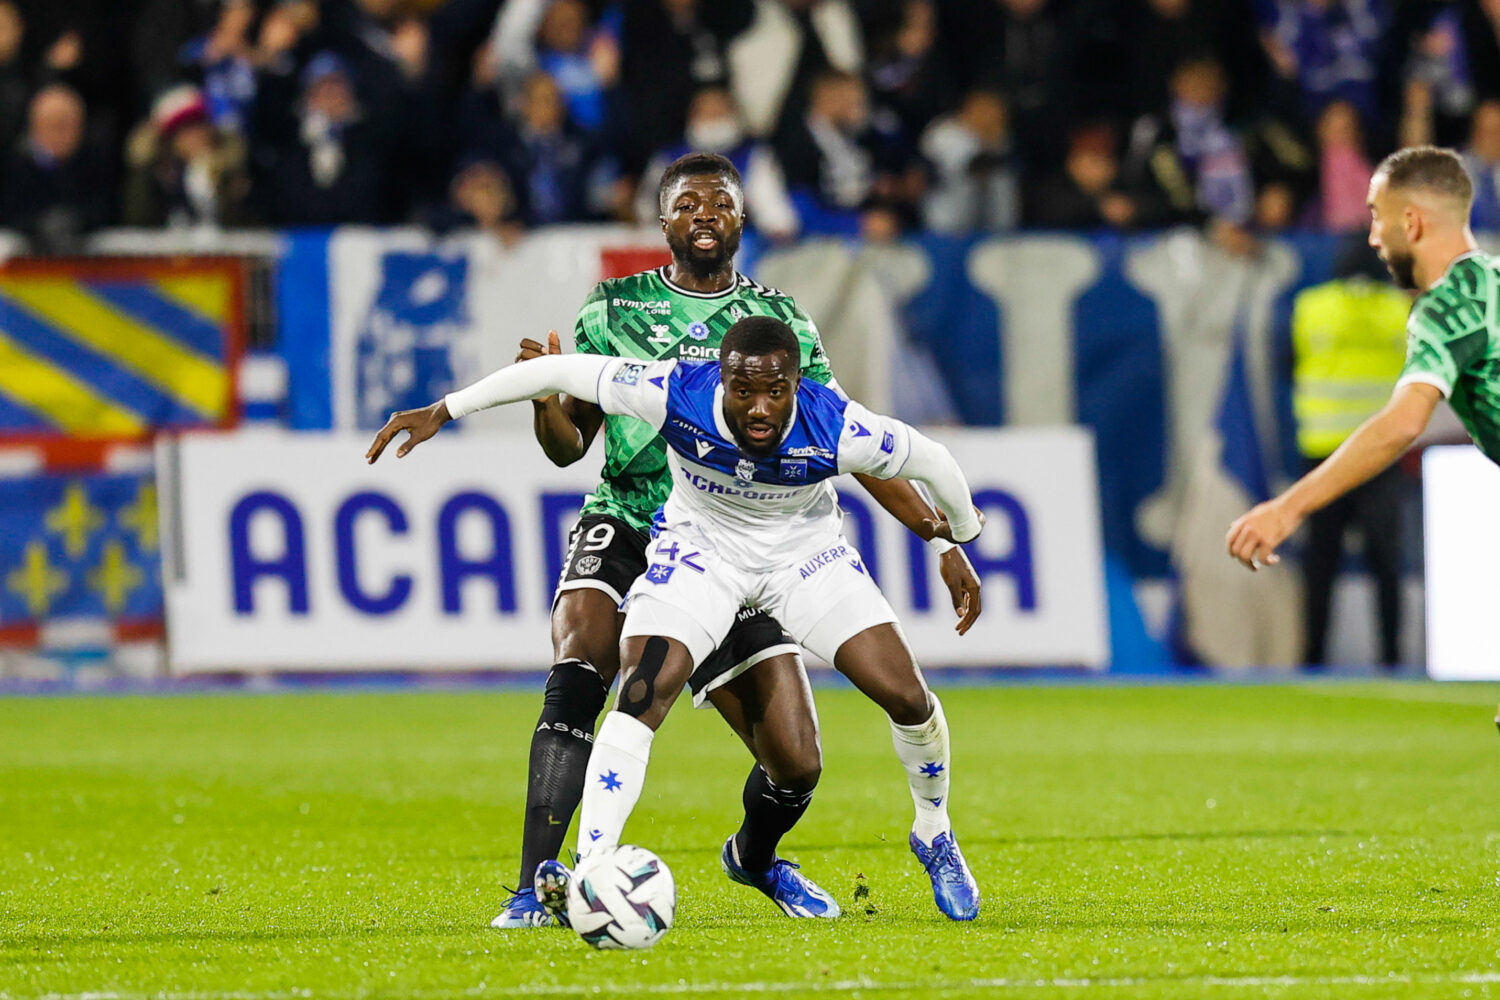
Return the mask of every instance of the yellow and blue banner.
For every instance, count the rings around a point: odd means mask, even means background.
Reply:
[[[232,261],[143,260],[139,261],[20,261],[0,269],[0,436],[65,436],[77,438],[135,438],[161,428],[233,425],[236,407],[234,381],[244,319],[242,266]]]
[[[58,620],[103,620],[147,633],[162,619],[161,546],[155,479],[149,472],[133,473],[91,473],[0,478],[0,644],[35,644],[38,626]]]

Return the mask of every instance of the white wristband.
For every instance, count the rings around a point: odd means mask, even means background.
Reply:
[[[927,541],[928,546],[941,556],[958,547],[957,544],[941,537],[935,536]]]

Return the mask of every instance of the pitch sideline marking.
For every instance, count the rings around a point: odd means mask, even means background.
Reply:
[[[441,1000],[483,996],[493,992],[525,996],[643,995],[688,995],[718,993],[827,993],[857,990],[885,992],[906,991],[942,991],[976,989],[1031,990],[1126,988],[1173,984],[1226,988],[1448,984],[1476,985],[1500,984],[1500,972],[1457,972],[1448,974],[1208,976],[1165,976],[1031,979],[1021,978],[980,978],[903,982],[844,980],[821,982],[723,982],[646,984],[601,983],[572,985],[550,984],[481,986],[467,989],[402,992],[409,1000]],[[316,997],[326,1000],[349,1000],[386,995],[382,989],[337,994],[310,989],[266,992],[235,991],[221,992],[93,992],[30,994],[0,993],[0,1000],[306,1000]]]

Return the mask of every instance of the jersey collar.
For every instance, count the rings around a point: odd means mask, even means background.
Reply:
[[[1482,251],[1476,248],[1465,252],[1457,256],[1450,261],[1442,275],[1428,286],[1428,291],[1436,287],[1448,278],[1454,268],[1463,261],[1481,255]]]
[[[664,265],[657,269],[658,276],[674,293],[685,296],[702,299],[715,299],[732,295],[744,282],[744,278],[736,269],[732,283],[722,291],[710,293],[696,292],[677,285],[668,277],[668,267]]]
[[[713,401],[713,417],[716,430],[724,440],[738,448],[738,443],[723,416],[723,395],[724,391],[723,382],[716,384]],[[792,414],[777,445],[784,444],[795,426],[798,418],[799,410],[799,400],[794,396]]]

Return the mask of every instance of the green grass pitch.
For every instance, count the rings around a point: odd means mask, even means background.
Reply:
[[[843,903],[837,922],[793,921],[718,871],[718,847],[736,825],[747,754],[714,714],[679,704],[657,740],[648,786],[625,838],[661,853],[679,879],[678,925],[649,953],[594,953],[566,930],[488,930],[515,869],[527,747],[538,696],[480,690],[0,700],[0,997],[195,1000],[524,997],[774,996],[1180,998],[1500,997],[1500,742],[1491,721],[1499,688],[1399,683],[1322,683],[1284,686],[1001,687],[942,690],[955,741],[952,801],[956,827],[985,895],[982,918],[966,926],[944,921],[904,840],[912,807],[880,713],[850,690],[819,691],[826,771],[811,811],[783,848]]]

